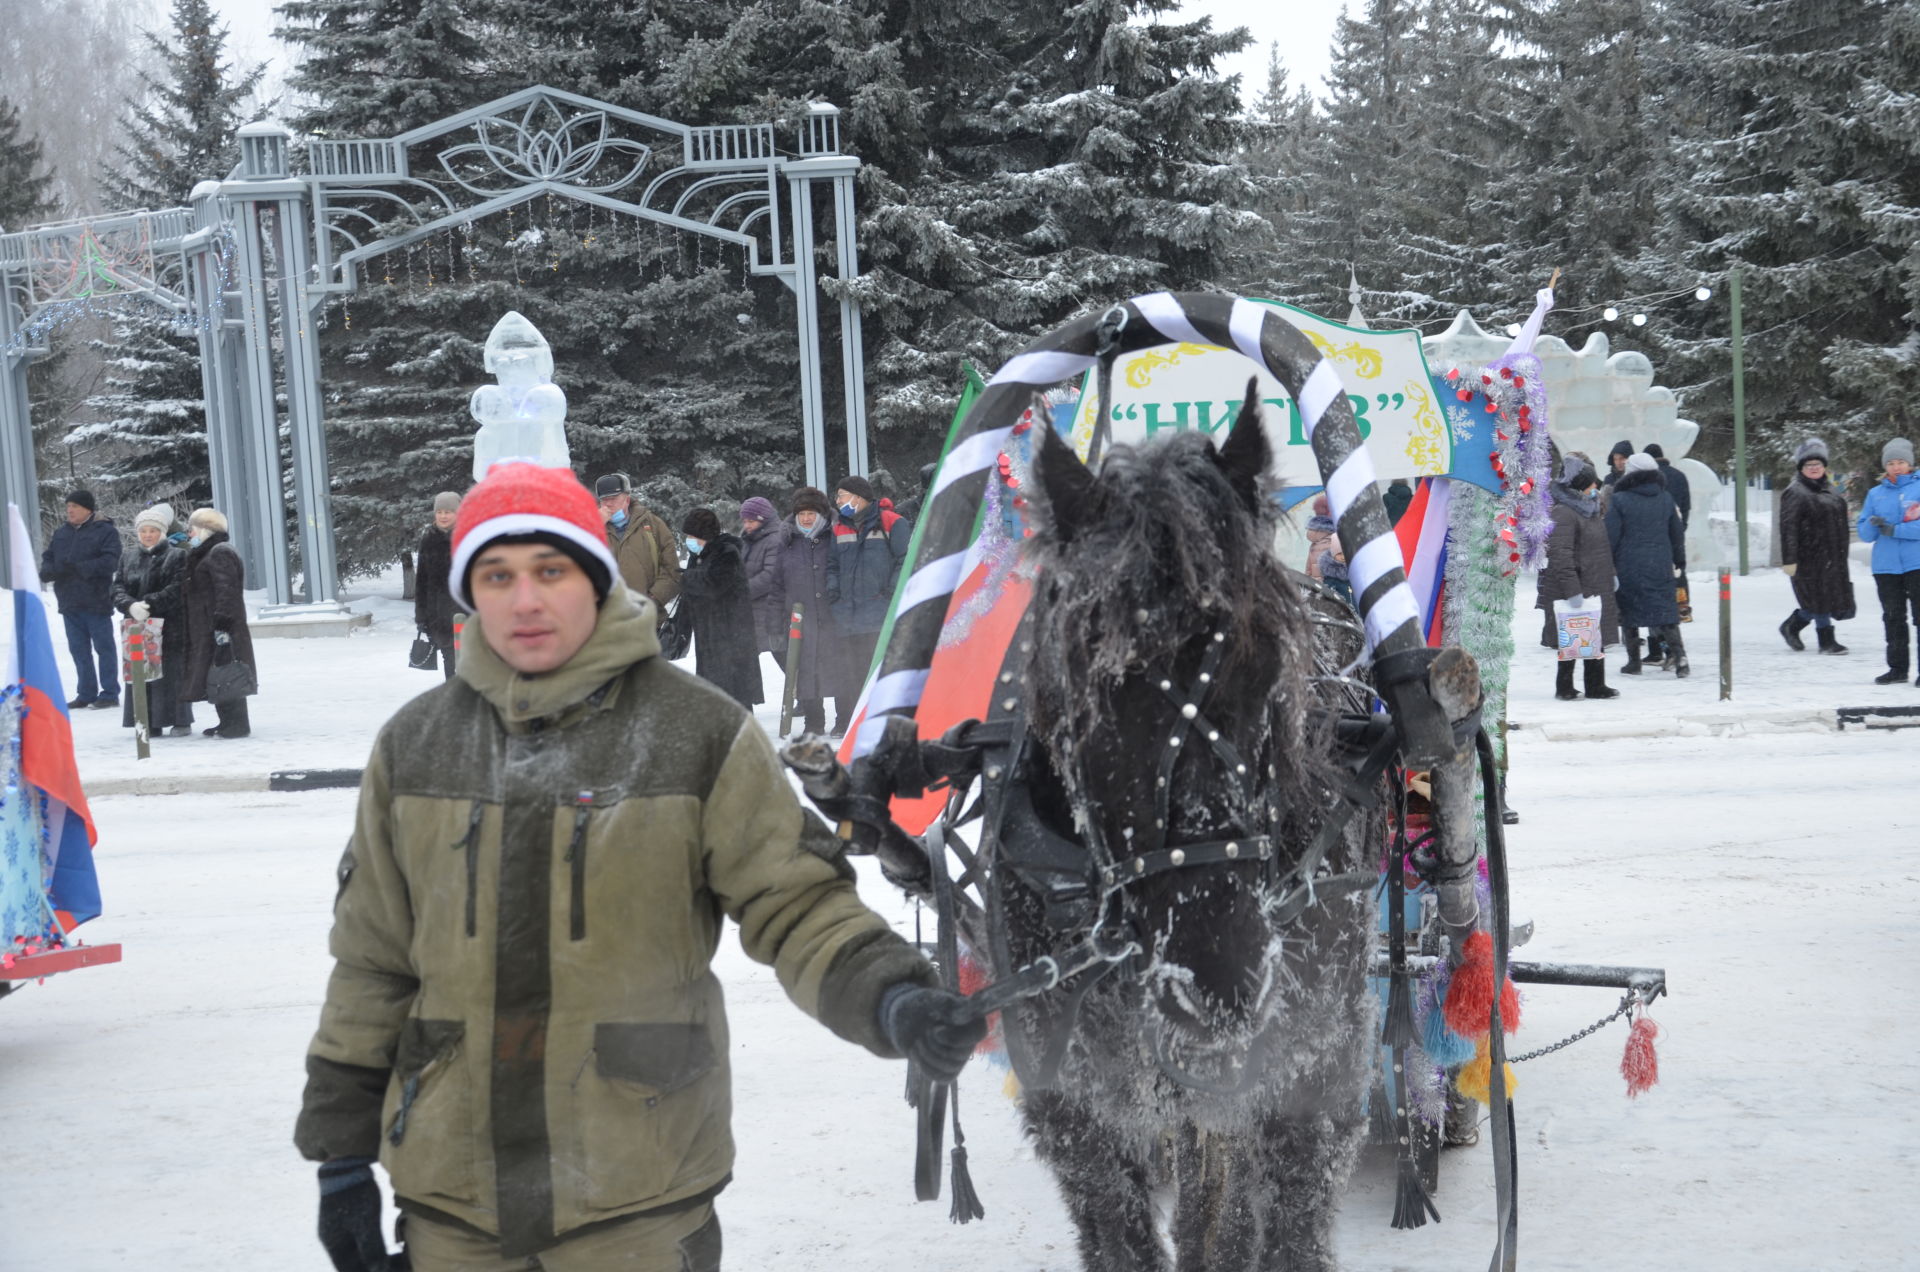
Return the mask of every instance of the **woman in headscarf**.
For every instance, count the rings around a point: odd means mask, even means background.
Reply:
[[[1539,576],[1535,606],[1545,611],[1542,644],[1549,649],[1559,650],[1559,633],[1553,606],[1556,601],[1578,597],[1597,598],[1602,608],[1601,637],[1603,646],[1619,641],[1619,620],[1612,585],[1614,570],[1607,534],[1600,519],[1597,475],[1584,456],[1572,453],[1564,458],[1559,479],[1550,485],[1552,529],[1546,544],[1546,562]],[[1556,676],[1556,697],[1568,701],[1580,697],[1573,684],[1574,662],[1582,663],[1587,698],[1617,698],[1618,691],[1605,685],[1603,657],[1558,661]]]
[[[1798,475],[1781,492],[1779,513],[1783,567],[1791,581],[1797,608],[1778,628],[1788,646],[1797,651],[1805,649],[1800,633],[1811,623],[1815,627],[1819,652],[1838,656],[1849,651],[1838,643],[1834,628],[1835,614],[1847,614],[1853,607],[1847,556],[1852,537],[1846,498],[1832,487],[1827,471],[1828,453],[1823,441],[1811,437],[1800,445],[1793,456]]]

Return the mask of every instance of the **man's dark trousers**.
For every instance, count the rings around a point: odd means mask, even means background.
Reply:
[[[119,674],[112,613],[78,613],[62,611],[69,651],[76,668],[76,700],[85,703],[97,701],[119,702]],[[97,675],[94,664],[96,653],[98,664]]]

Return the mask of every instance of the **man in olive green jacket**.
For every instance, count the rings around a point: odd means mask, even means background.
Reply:
[[[724,917],[735,919],[747,954],[773,966],[790,998],[841,1036],[884,1056],[907,1054],[936,1074],[957,1072],[984,1028],[959,998],[934,988],[926,961],[861,902],[831,833],[798,805],[761,728],[724,694],[657,657],[654,604],[618,586],[591,495],[565,470],[503,464],[465,498],[454,532],[451,591],[471,614],[455,679],[411,701],[381,730],[363,779],[355,830],[340,869],[331,948],[336,964],[307,1062],[308,1082],[295,1142],[321,1166],[321,1240],[342,1272],[389,1268],[370,1162],[377,1153],[393,1181],[414,1272],[543,1267],[561,1272],[717,1270],[720,1235],[712,1204],[732,1169],[727,1025],[721,987],[710,968]]]
[[[604,474],[594,484],[608,544],[615,560],[617,576],[632,590],[647,596],[663,608],[678,595],[681,575],[675,536],[665,522],[633,497],[630,479],[623,473]]]

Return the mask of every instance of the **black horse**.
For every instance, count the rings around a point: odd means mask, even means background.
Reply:
[[[1061,1186],[1089,1272],[1268,1272],[1330,1268],[1333,1205],[1359,1151],[1376,1017],[1366,978],[1376,911],[1369,886],[1329,886],[1303,901],[1295,869],[1338,804],[1331,729],[1340,711],[1365,713],[1365,690],[1342,674],[1361,655],[1364,637],[1351,612],[1274,557],[1269,446],[1251,396],[1222,448],[1186,431],[1138,448],[1116,447],[1095,476],[1047,429],[1035,454],[1037,587],[1023,640],[1025,745],[1013,798],[1032,834],[1005,813],[984,838],[985,947],[998,977],[1054,954],[1080,930],[1136,953],[1079,975],[1002,1013],[1008,1048],[1023,1079],[1024,1122]],[[1382,852],[1383,821],[1371,812],[1328,832],[1320,877],[1370,878]],[[1037,838],[1076,846],[1088,885],[1078,909],[1061,905],[1047,866],[1022,843]]]

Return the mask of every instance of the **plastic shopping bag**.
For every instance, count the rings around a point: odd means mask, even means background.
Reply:
[[[1557,658],[1561,661],[1603,657],[1602,628],[1602,605],[1598,598],[1574,597],[1553,602],[1553,608],[1558,644]]]

